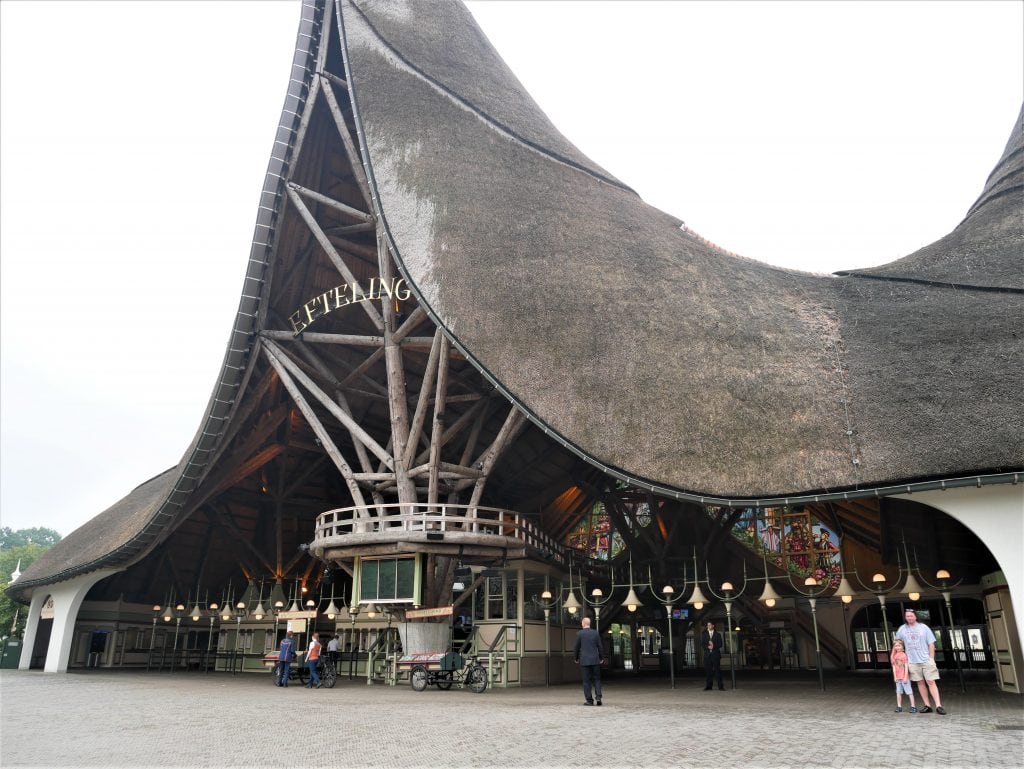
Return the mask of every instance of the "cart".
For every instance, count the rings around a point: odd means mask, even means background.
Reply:
[[[400,658],[398,662],[399,669],[409,670],[411,687],[415,691],[422,691],[432,685],[441,690],[449,690],[454,685],[460,688],[466,688],[475,693],[481,693],[486,690],[488,682],[487,671],[476,657],[467,657],[455,652],[431,652],[406,655]]]

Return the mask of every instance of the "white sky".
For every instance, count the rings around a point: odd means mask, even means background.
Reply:
[[[13,527],[50,526],[65,535],[151,477],[176,463],[197,429],[219,368],[240,293],[262,183],[287,84],[299,14],[299,2],[4,2],[0,17],[0,524]],[[472,2],[472,11],[496,47],[552,120],[580,149],[655,205],[727,249],[779,265],[820,272],[884,263],[909,253],[952,230],[973,202],[1004,146],[1024,95],[1024,4],[1017,2],[763,2]]]

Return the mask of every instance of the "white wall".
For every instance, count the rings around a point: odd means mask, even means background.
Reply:
[[[901,498],[928,505],[943,511],[966,526],[982,541],[996,559],[1006,579],[1015,612],[1018,640],[1024,639],[1024,484],[1006,484],[977,487],[956,488],[897,495]]]

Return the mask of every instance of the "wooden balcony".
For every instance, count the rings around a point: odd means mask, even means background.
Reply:
[[[324,512],[317,517],[315,535],[310,547],[315,556],[328,560],[348,560],[356,556],[380,555],[417,552],[473,556],[503,556],[509,558],[532,558],[563,566],[568,563],[565,548],[522,513],[496,508],[451,504],[391,503],[337,509]]]

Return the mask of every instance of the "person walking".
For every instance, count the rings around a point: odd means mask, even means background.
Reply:
[[[602,705],[601,667],[604,661],[603,649],[600,637],[597,631],[591,628],[591,621],[589,617],[584,617],[581,622],[582,628],[577,634],[574,651],[574,661],[581,666],[583,692],[585,697],[584,706]]]
[[[290,675],[290,664],[295,655],[295,644],[293,636],[293,631],[288,630],[281,642],[278,653],[277,673],[278,677],[276,685],[279,686],[287,687]]]
[[[319,676],[317,670],[321,649],[321,645],[319,639],[319,633],[313,632],[311,636],[305,659],[310,679],[304,688],[321,688],[322,684]]]
[[[332,665],[337,666],[340,643],[340,636],[336,634],[329,641],[327,646],[328,658]]]
[[[940,676],[934,657],[936,637],[928,625],[918,622],[915,609],[906,609],[905,614],[905,623],[896,631],[895,638],[903,643],[907,653],[910,679],[916,682],[922,703],[918,713],[927,713],[932,712],[929,702],[929,694],[935,705],[935,712],[939,715],[946,715],[946,710],[942,707],[937,682]]]
[[[896,713],[902,713],[902,696],[905,692],[909,696],[910,708],[909,713],[918,713],[914,699],[913,690],[909,675],[908,659],[903,641],[896,639],[893,643],[890,659],[896,690]]]
[[[725,691],[721,667],[721,661],[723,642],[723,637],[721,633],[716,631],[714,622],[709,621],[701,635],[702,643],[705,650],[704,654],[706,677],[704,691],[713,690],[713,679],[717,676],[718,689]]]

